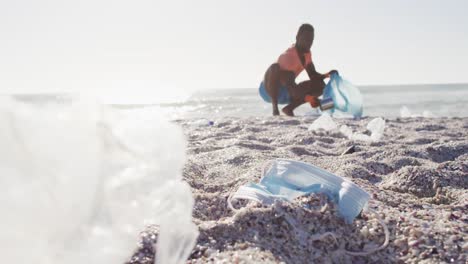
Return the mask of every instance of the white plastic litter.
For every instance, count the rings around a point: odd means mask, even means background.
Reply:
[[[352,129],[345,125],[342,125],[339,129],[341,133],[347,137],[352,140],[361,141],[371,142],[375,142],[379,141],[382,137],[385,129],[385,121],[383,118],[379,117],[375,118],[369,122],[366,128],[371,132],[370,136],[365,134],[352,132]]]
[[[382,137],[385,129],[385,120],[380,117],[372,119],[368,124],[366,128],[371,132],[370,136],[365,134],[353,132],[351,128],[346,125],[343,125],[338,128],[338,125],[328,113],[325,112],[311,124],[308,129],[310,131],[324,130],[325,131],[335,131],[337,130],[343,134],[343,135],[352,140],[360,141],[375,142],[379,141]]]
[[[424,110],[422,114],[423,117],[428,118],[434,118],[436,117],[432,112],[428,110]]]
[[[345,125],[342,125],[339,130],[343,135],[351,139],[353,136],[353,132],[351,128]]]
[[[339,127],[338,126],[332,118],[327,112],[325,112],[311,124],[308,129],[310,131],[315,131],[319,130],[332,131],[337,129]]]
[[[400,109],[400,115],[403,119],[404,118],[412,117],[412,115],[408,107],[404,106],[403,105]]]
[[[114,110],[106,109],[95,103],[81,100],[68,104],[51,103],[34,105],[23,103],[0,97],[0,189],[0,210],[8,213],[2,214],[0,245],[4,262],[21,264],[32,263],[44,264],[67,263],[123,263],[130,257],[138,242],[138,234],[148,224],[161,225],[157,248],[157,263],[184,263],[195,243],[197,231],[191,219],[193,200],[189,186],[181,180],[181,172],[185,159],[185,142],[181,129],[165,120],[157,111]]]
[[[370,137],[372,141],[378,141],[382,138],[385,128],[385,121],[383,118],[379,117],[377,118],[375,118],[368,123],[367,128],[370,132],[371,130],[371,135]]]
[[[413,118],[417,117],[432,118],[436,117],[432,112],[428,110],[424,110],[422,114],[412,113],[408,107],[404,106],[403,105],[400,109],[400,117],[403,118]]]

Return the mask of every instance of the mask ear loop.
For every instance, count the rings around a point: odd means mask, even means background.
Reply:
[[[235,192],[231,192],[228,197],[227,200],[227,205],[230,210],[232,210],[235,214],[240,213],[238,212],[242,209],[236,209],[232,204],[233,197],[235,194]],[[273,161],[266,161],[262,168],[262,179],[266,174],[267,170],[269,170],[270,169],[272,164],[273,164]]]
[[[375,218],[383,228],[385,234],[385,238],[384,243],[380,246],[371,250],[367,251],[356,252],[344,250],[345,253],[352,256],[366,256],[372,254],[385,248],[388,247],[390,234],[387,226],[383,220],[379,216],[377,212],[373,209],[367,208],[367,211],[374,215]],[[329,236],[333,239],[336,244],[338,243],[335,233],[331,232],[327,232],[322,234],[316,234],[311,236],[312,241],[317,241],[322,240]],[[303,230],[301,230],[296,227],[296,222],[291,219],[285,211],[281,211],[285,216],[286,221],[290,224],[295,231],[297,235],[305,235],[299,231]]]
[[[382,227],[384,231],[385,237],[384,243],[380,246],[371,250],[358,252],[344,250],[345,253],[352,256],[366,256],[372,254],[385,248],[388,247],[390,234],[387,226],[383,220],[379,216],[377,212],[373,209],[367,208],[367,211],[372,214]],[[331,232],[327,232],[323,234],[316,234],[311,237],[313,241],[322,240],[329,236],[333,237],[334,242],[338,244],[337,239],[335,234]],[[285,217],[286,221],[291,225],[297,235],[301,234],[300,230],[296,227],[296,223],[290,218],[286,212],[279,210]],[[237,215],[241,209],[236,209],[232,206],[232,202],[231,202],[233,194],[231,194],[227,200],[228,207]],[[279,209],[275,207],[277,211]]]
[[[380,246],[371,250],[367,251],[357,252],[349,251],[345,250],[345,253],[352,256],[366,256],[381,250],[387,247],[389,243],[389,239],[390,235],[388,228],[384,221],[383,221],[375,210],[368,208],[367,207],[367,211],[374,215],[375,218],[383,228],[385,234],[385,238],[384,243]]]
[[[227,204],[228,208],[234,212],[234,214],[236,214],[241,210],[239,209],[235,209],[232,204],[232,198],[234,194],[234,192],[233,192],[228,196],[227,200]]]

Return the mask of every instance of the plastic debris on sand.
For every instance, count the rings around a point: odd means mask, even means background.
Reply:
[[[336,123],[328,113],[324,113],[318,118],[309,126],[308,130],[311,131],[323,130],[328,131],[336,130],[338,129],[338,125]]]
[[[14,101],[7,98],[0,98],[0,139],[3,147],[0,151],[0,190],[1,210],[8,213],[2,215],[0,243],[4,263],[36,263],[41,264],[68,263],[122,263],[130,256],[132,248],[136,247],[138,233],[148,224],[158,225],[161,231],[155,246],[157,263],[182,263],[187,259],[198,235],[197,229],[192,220],[193,197],[189,185],[182,180],[182,171],[186,158],[185,152],[186,144],[182,130],[168,121],[156,110],[115,110],[87,100],[77,100],[70,103],[27,104]]]
[[[353,132],[351,128],[343,124],[340,128],[338,125],[328,113],[323,113],[320,117],[315,120],[308,128],[309,131],[317,131],[322,130],[330,132],[331,131],[338,131],[348,138],[352,140],[371,142],[375,142],[379,141],[382,137],[385,129],[385,120],[380,117],[372,119],[367,125],[366,129],[372,133],[369,135],[363,134],[361,133]]]
[[[340,132],[347,137],[352,140],[363,141],[371,142],[375,142],[379,141],[382,137],[385,129],[385,121],[383,118],[379,117],[375,118],[368,123],[367,128],[371,133],[371,135],[370,136],[365,134],[352,132],[352,129],[345,125],[340,126]]]
[[[408,107],[404,106],[403,105],[400,109],[400,117],[403,118],[410,118],[419,117],[430,118],[434,118],[435,116],[431,111],[425,110],[424,110],[422,114],[416,114],[412,113]]]

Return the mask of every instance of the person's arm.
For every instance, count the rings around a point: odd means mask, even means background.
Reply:
[[[329,76],[326,74],[322,74],[317,72],[313,63],[312,62],[307,65],[306,66],[306,71],[310,79],[310,80],[317,79],[322,80]]]
[[[286,71],[284,71],[282,76],[284,77],[282,79],[284,84],[287,88],[289,94],[292,100],[299,101],[305,102],[305,97],[308,93],[310,90],[311,81],[301,82],[303,83],[297,84],[295,81],[295,76],[294,72]],[[319,77],[321,78],[318,81],[313,83],[323,83],[323,78]]]
[[[320,80],[322,80],[326,78],[329,78],[331,74],[337,72],[336,70],[332,70],[325,74],[321,74],[317,72],[313,63],[312,62],[305,67],[307,68],[305,68],[310,79],[311,80],[316,78]]]

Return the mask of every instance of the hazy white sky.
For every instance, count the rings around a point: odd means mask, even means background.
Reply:
[[[210,0],[185,1],[175,0],[160,1],[84,0],[76,1],[0,0],[0,92],[35,92],[65,90],[107,89],[133,90],[137,89],[182,91],[205,88],[238,88],[257,87],[267,67],[277,59],[278,55],[293,43],[298,26],[306,21],[316,28],[316,36],[312,51],[313,60],[318,70],[323,72],[336,68],[349,80],[357,84],[440,83],[468,82],[468,0],[396,0],[388,1],[366,0],[291,1],[255,0],[220,1]]]

